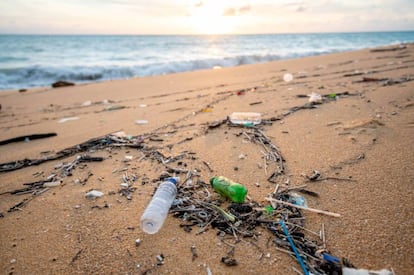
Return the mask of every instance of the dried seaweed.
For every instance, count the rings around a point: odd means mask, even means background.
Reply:
[[[254,241],[260,234],[261,228],[265,227],[273,236],[273,242],[279,250],[291,254],[290,245],[280,225],[280,221],[284,222],[286,228],[303,260],[306,269],[315,274],[329,274],[329,270],[333,268],[332,264],[323,259],[322,254],[328,253],[325,242],[322,238],[320,233],[313,232],[305,228],[305,217],[300,209],[284,204],[275,204],[274,207],[264,206],[254,201],[241,204],[221,202],[211,194],[208,187],[202,182],[198,180],[193,182],[194,174],[189,176],[179,188],[176,200],[170,211],[175,217],[181,220],[180,226],[188,233],[194,228],[198,228],[196,234],[200,234],[211,228],[215,229],[221,241],[232,248],[222,259],[223,264],[230,266],[236,265],[237,261],[234,257],[234,251],[237,247],[237,243],[246,238],[252,238],[251,242],[259,248],[260,255],[259,259],[263,256],[263,252]],[[292,199],[289,189],[281,192],[275,192],[271,198],[289,203]],[[308,231],[321,238],[318,242],[305,236]],[[235,240],[233,244],[225,241],[227,235]],[[234,218],[230,219],[226,215],[230,215]]]
[[[121,147],[138,148],[142,148],[141,144],[144,140],[140,137],[122,138],[110,134],[100,137],[91,139],[87,141],[71,147],[59,151],[53,155],[49,156],[39,159],[26,159],[5,163],[0,164],[0,173],[4,172],[8,172],[20,169],[31,166],[39,165],[46,162],[62,159],[77,154],[86,152],[93,149],[102,149],[108,147]]]

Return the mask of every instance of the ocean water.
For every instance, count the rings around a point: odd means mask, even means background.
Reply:
[[[201,36],[141,35],[122,36],[102,35],[0,35],[0,90],[16,89],[40,86],[47,86],[58,80],[65,80],[80,83],[156,75],[204,69],[210,69],[216,66],[225,67],[331,53],[401,43],[414,42],[414,31],[408,32],[339,33],[311,34],[281,34]]]

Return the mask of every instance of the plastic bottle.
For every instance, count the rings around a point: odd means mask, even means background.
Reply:
[[[144,232],[150,234],[154,234],[158,232],[162,226],[167,216],[169,210],[176,196],[177,192],[176,184],[179,180],[179,177],[170,177],[172,178],[167,178],[164,182],[160,184],[150,203],[148,205],[140,219],[141,227]]]
[[[253,126],[261,123],[261,115],[260,113],[250,112],[234,112],[229,116],[229,120],[234,124],[246,126]]]
[[[247,191],[246,187],[239,183],[237,183],[225,177],[221,176],[215,176],[217,177],[212,177],[210,180],[211,185],[215,191],[234,202],[239,203],[243,203],[247,194],[248,191]]]

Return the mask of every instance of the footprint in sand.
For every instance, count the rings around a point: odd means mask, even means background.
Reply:
[[[348,123],[344,123],[337,121],[326,124],[329,127],[335,126],[335,129],[341,130],[340,135],[345,135],[349,136],[352,142],[357,142],[357,136],[364,140],[368,137],[370,138],[365,141],[369,143],[373,141],[371,140],[376,140],[377,136],[377,130],[385,125],[384,123],[376,119],[358,119]]]
[[[343,130],[352,130],[371,129],[375,129],[381,126],[384,126],[385,124],[376,119],[357,119],[359,120],[355,120],[348,124],[345,124],[343,128]]]

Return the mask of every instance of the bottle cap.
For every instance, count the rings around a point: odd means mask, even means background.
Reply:
[[[166,179],[168,180],[166,181],[169,181],[174,184],[176,185],[177,183],[180,179],[179,177],[171,177]]]

